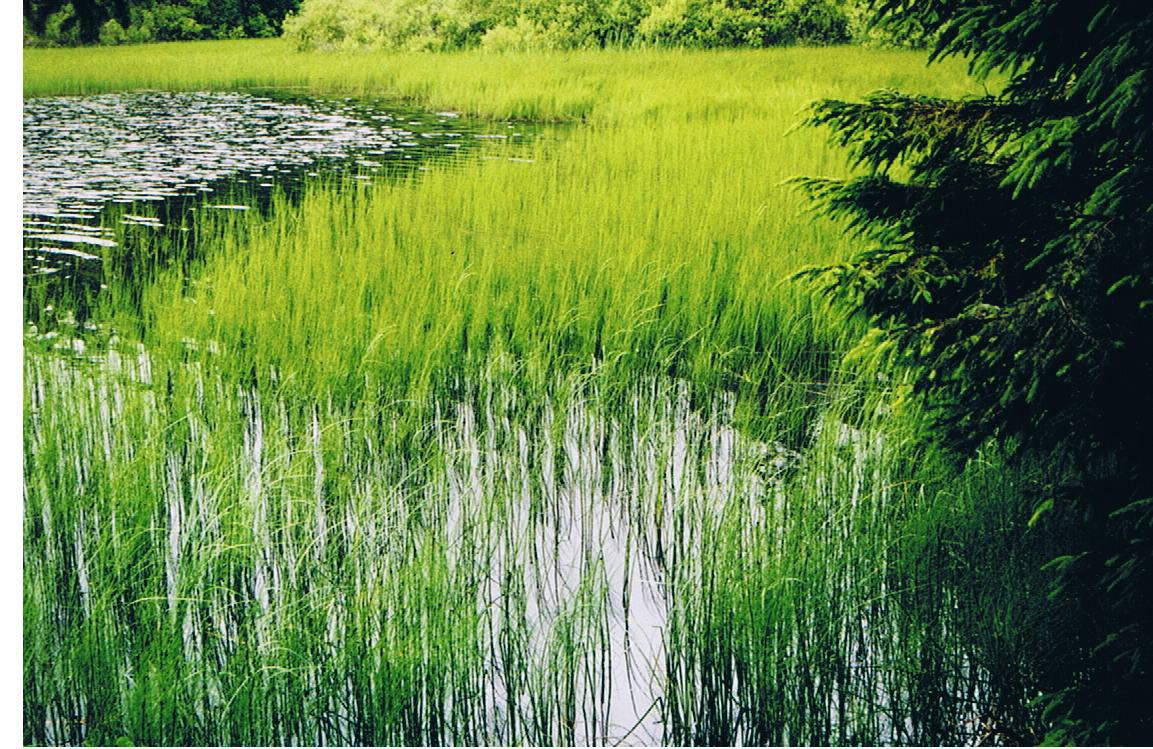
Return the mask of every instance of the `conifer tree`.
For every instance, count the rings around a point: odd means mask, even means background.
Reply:
[[[1065,626],[1051,663],[1038,664],[1050,741],[1148,744],[1153,738],[1149,644],[1153,587],[1149,558],[1153,512],[1153,172],[1153,4],[1145,0],[878,0],[875,23],[919,26],[936,31],[930,60],[963,55],[975,74],[1001,93],[958,101],[879,91],[856,103],[824,100],[813,107],[809,123],[829,127],[864,173],[848,180],[804,179],[799,182],[831,214],[845,218],[868,247],[848,262],[802,274],[867,315],[873,328],[860,346],[891,366],[908,368],[934,438],[962,458],[991,439],[1009,447],[1018,460],[1049,460],[1063,480],[1040,498],[1034,523],[1067,523],[1075,540],[1054,563],[1053,616]]]

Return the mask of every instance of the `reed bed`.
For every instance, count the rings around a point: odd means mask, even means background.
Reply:
[[[385,52],[298,52],[281,39],[154,44],[137,46],[23,50],[24,96],[71,95],[141,89],[226,90],[293,87],[315,93],[402,98],[436,109],[444,108],[483,118],[543,121],[582,121],[614,125],[637,116],[686,120],[759,112],[788,127],[795,123],[795,108],[811,99],[833,95],[858,96],[862,90],[900,86],[938,95],[965,94],[975,86],[959,62],[941,63],[927,71],[923,53],[845,47],[744,50],[594,50],[563,52],[487,53],[476,51],[437,54]],[[774,140],[784,130],[767,133]]]
[[[859,325],[785,280],[802,265],[836,259],[850,248],[839,227],[815,220],[780,182],[796,174],[843,173],[839,158],[813,133],[786,134],[806,100],[893,85],[941,94],[970,88],[959,67],[925,71],[919,55],[846,49],[705,53],[650,51],[507,55],[305,55],[274,41],[25,52],[25,95],[143,88],[303,87],[315,93],[396,97],[487,118],[569,123],[539,130],[527,150],[492,139],[467,158],[349,189],[319,179],[260,214],[196,213],[188,234],[196,248],[155,248],[165,260],[126,272],[122,257],[106,259],[107,287],[75,315],[80,300],[25,295],[24,730],[26,743],[269,744],[813,744],[978,742],[1028,724],[1027,628],[1040,615],[1004,593],[1044,552],[1013,515],[1013,498],[1036,477],[1004,474],[995,456],[963,471],[916,449],[911,415],[883,409],[897,384],[838,364]],[[983,561],[974,538],[1000,538],[998,565]],[[997,615],[962,626],[987,607]]]

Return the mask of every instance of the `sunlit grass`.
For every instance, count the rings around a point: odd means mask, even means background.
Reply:
[[[528,150],[492,142],[467,159],[350,190],[318,180],[264,216],[202,213],[194,220],[195,259],[173,258],[127,280],[112,260],[82,357],[67,325],[30,332],[25,353],[25,740],[30,743],[279,744],[946,743],[977,740],[1006,705],[1026,702],[994,647],[1018,645],[1033,616],[991,589],[956,582],[980,554],[941,541],[954,528],[1015,528],[1013,518],[980,513],[980,497],[1015,492],[995,467],[963,473],[916,450],[898,420],[885,419],[876,394],[898,383],[839,369],[839,354],[858,328],[786,279],[801,266],[839,258],[851,248],[840,227],[816,220],[781,182],[799,174],[842,174],[842,161],[815,132],[789,132],[807,100],[888,86],[953,95],[971,87],[958,66],[926,70],[921,54],[840,49],[707,52],[649,51],[506,55],[301,54],[270,41],[25,52],[25,94],[86,93],[144,87],[191,89],[296,86],[321,94],[393,97],[488,118],[564,123],[538,132]],[[1000,614],[965,640],[954,637],[957,611],[976,611],[996,604]],[[1038,569],[1028,546],[1002,572]]]
[[[923,52],[836,48],[711,51],[667,50],[588,51],[491,54],[477,51],[443,54],[360,52],[339,54],[298,52],[281,40],[244,40],[75,49],[24,49],[24,92],[26,96],[91,93],[152,88],[195,90],[297,86],[314,92],[409,98],[433,108],[447,108],[473,115],[503,119],[574,120],[613,123],[636,117],[669,119],[676,123],[702,118],[725,120],[730,116],[765,115],[789,128],[794,122],[796,109],[812,98],[832,96],[854,97],[876,88],[899,86],[939,95],[956,95],[974,90],[959,61],[927,69]]]

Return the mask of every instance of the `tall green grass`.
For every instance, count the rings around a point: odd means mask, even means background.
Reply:
[[[379,52],[321,53],[296,51],[281,40],[243,40],[74,49],[25,49],[24,54],[24,96],[95,93],[150,88],[205,90],[294,86],[314,92],[407,98],[434,108],[450,108],[467,114],[497,119],[572,120],[613,123],[637,117],[683,120],[760,113],[790,128],[795,109],[814,97],[858,95],[874,88],[900,86],[940,95],[967,93],[974,88],[961,63],[944,63],[927,70],[923,53],[845,47],[718,51],[652,50],[501,53],[466,52],[442,54]]]
[[[93,333],[69,322],[62,296],[48,326],[33,297],[25,354],[24,738],[28,743],[281,744],[949,743],[1028,736],[1027,631],[1038,615],[1006,591],[1042,553],[1009,508],[1031,476],[1005,476],[995,462],[961,471],[918,451],[898,418],[877,408],[892,382],[838,368],[839,354],[858,329],[785,279],[802,265],[836,259],[849,249],[839,227],[814,220],[781,182],[797,174],[839,173],[844,167],[816,133],[788,132],[806,100],[892,85],[939,94],[969,89],[959,67],[926,71],[917,54],[838,49],[708,53],[642,51],[519,55],[304,55],[274,41],[25,52],[25,94],[80,93],[138,87],[209,88],[300,86],[318,93],[397,97],[495,119],[573,122],[540,132],[529,151],[492,142],[471,159],[348,190],[319,180],[263,217],[198,213],[195,254],[123,276],[110,260],[109,288],[95,298]],[[995,565],[983,558],[974,538],[999,538]]]

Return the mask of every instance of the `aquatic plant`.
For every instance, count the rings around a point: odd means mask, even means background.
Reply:
[[[297,198],[277,197],[267,214],[198,211],[190,229],[198,248],[125,276],[109,261],[107,288],[90,300],[91,331],[63,312],[74,298],[26,296],[24,512],[24,730],[26,743],[275,744],[946,743],[982,740],[1017,709],[1028,723],[1027,629],[1035,612],[989,580],[1027,580],[1046,538],[1012,544],[1024,530],[1007,507],[1032,474],[1002,472],[996,452],[964,473],[918,450],[876,397],[902,383],[838,366],[840,350],[860,330],[784,279],[802,265],[846,256],[840,227],[809,218],[781,182],[796,173],[843,172],[817,134],[785,134],[806,99],[890,83],[950,94],[970,85],[954,69],[925,73],[916,55],[835,49],[732,53],[647,52],[557,55],[301,56],[277,41],[26,53],[26,92],[89,92],[147,85],[179,89],[303,84],[323,93],[391,95],[492,118],[584,123],[539,131],[529,151],[490,138],[469,158],[346,188],[319,177]],[[988,532],[997,565],[971,540]]]

